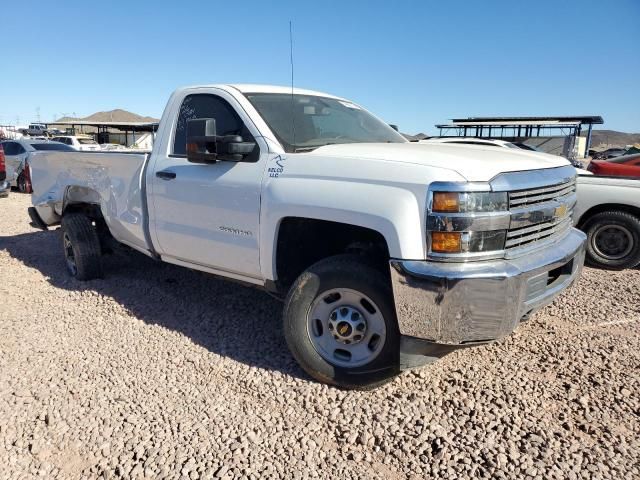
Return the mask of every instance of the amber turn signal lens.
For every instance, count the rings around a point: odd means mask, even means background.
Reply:
[[[461,252],[461,232],[431,232],[431,251],[438,253],[457,253]]]
[[[433,195],[433,201],[432,210],[435,212],[459,212],[459,194],[455,192],[435,192]]]

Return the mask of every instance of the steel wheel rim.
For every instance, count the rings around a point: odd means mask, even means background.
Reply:
[[[307,317],[307,333],[313,347],[322,358],[334,366],[349,368],[355,368],[372,362],[380,353],[384,345],[386,337],[386,326],[383,315],[377,305],[368,297],[360,292],[351,289],[339,288],[325,291],[318,296],[311,305]]]
[[[603,225],[597,229],[592,238],[591,244],[596,253],[602,257],[609,260],[619,260],[627,256],[633,250],[633,237],[631,233],[626,227],[619,225]]]
[[[77,268],[75,258],[71,241],[67,233],[64,233],[63,236],[64,250],[67,267],[71,274],[75,276],[77,272]]]

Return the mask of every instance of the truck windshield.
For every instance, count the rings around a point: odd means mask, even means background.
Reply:
[[[288,153],[309,151],[319,147],[332,144],[353,143],[403,143],[407,141],[403,136],[362,108],[350,102],[331,98],[310,95],[271,93],[247,93],[246,96],[272,130]]]

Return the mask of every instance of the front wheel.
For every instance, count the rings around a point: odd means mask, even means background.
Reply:
[[[588,235],[587,248],[587,260],[589,264],[603,268],[614,269],[632,268],[640,264],[640,219],[630,214],[620,211],[607,211],[595,215],[586,222],[583,229]]]
[[[389,278],[365,260],[353,255],[340,255],[320,261],[301,274],[292,287],[287,298],[284,313],[284,334],[291,353],[306,372],[317,380],[344,388],[374,388],[386,382],[399,373],[399,334]]]

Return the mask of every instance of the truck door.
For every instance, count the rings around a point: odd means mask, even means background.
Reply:
[[[258,243],[261,185],[267,149],[255,126],[233,96],[222,90],[209,88],[205,89],[192,89],[177,95],[172,112],[165,113],[162,146],[155,150],[147,177],[150,232],[157,251],[164,260],[174,263],[205,267],[228,274],[255,279],[257,284],[261,281]],[[239,134],[246,140],[258,143],[251,162],[219,161],[213,164],[191,164],[186,157],[186,121],[193,118],[215,118],[218,135]]]

